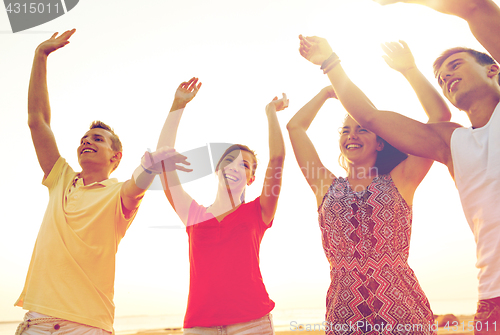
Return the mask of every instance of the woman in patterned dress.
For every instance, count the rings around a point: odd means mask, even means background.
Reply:
[[[407,261],[410,241],[412,217],[412,203],[414,192],[432,165],[431,160],[403,154],[372,132],[362,127],[348,115],[341,129],[339,143],[341,154],[340,161],[347,173],[347,178],[334,176],[322,163],[306,131],[326,99],[337,98],[333,86],[327,86],[297,113],[287,125],[296,158],[306,179],[316,196],[323,247],[330,265],[331,286],[327,289],[325,334],[435,334],[436,328],[428,301]],[[429,117],[429,122],[449,120],[450,112],[441,97],[415,66],[407,45],[403,43],[386,44],[387,62],[396,70],[401,63],[408,63],[408,53],[414,66],[401,71],[414,87],[420,87],[417,94]],[[333,67],[340,67],[338,63]]]

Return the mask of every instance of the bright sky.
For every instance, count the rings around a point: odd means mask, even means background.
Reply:
[[[260,193],[268,158],[267,125],[264,107],[275,96],[286,92],[291,106],[278,114],[287,147],[282,193],[272,229],[268,230],[261,246],[261,267],[267,289],[277,308],[323,308],[329,282],[329,266],[322,249],[314,196],[308,187],[295,160],[286,129],[286,122],[329,81],[319,69],[302,58],[298,52],[298,34],[326,37],[350,76],[380,109],[393,110],[423,121],[426,117],[413,91],[402,75],[389,68],[383,60],[380,43],[404,39],[412,49],[420,69],[434,84],[431,63],[446,47],[465,46],[483,50],[473,37],[464,21],[415,5],[401,4],[383,7],[369,0],[256,0],[249,2],[226,0],[203,1],[131,0],[84,0],[62,17],[24,32],[12,34],[6,12],[0,9],[0,109],[1,113],[0,134],[4,158],[0,168],[0,188],[5,192],[1,204],[3,232],[0,236],[0,321],[21,319],[25,311],[13,305],[22,290],[32,251],[48,199],[48,192],[41,182],[43,174],[38,164],[27,124],[27,90],[34,49],[54,32],[77,28],[70,44],[50,56],[48,68],[53,130],[61,153],[75,170],[79,170],[75,149],[91,121],[99,119],[114,127],[125,148],[120,168],[111,176],[123,181],[130,177],[146,148],[154,148],[177,86],[195,75],[204,83],[198,95],[186,108],[178,133],[177,150],[184,151],[215,142],[243,143],[256,150],[260,163],[256,181],[247,191],[247,199],[253,199]],[[430,301],[435,314],[474,312],[477,296],[474,240],[463,214],[454,184],[445,167],[437,162],[415,194],[413,230],[410,253],[410,263]],[[118,250],[115,289],[116,316],[137,315],[181,314],[185,311],[189,277],[187,234],[161,191],[148,191],[133,224],[122,241]],[[337,175],[346,175],[338,165],[338,130],[346,113],[338,101],[328,101],[308,132],[324,163]],[[215,195],[215,176],[184,185],[194,198],[209,206]],[[464,113],[452,107],[453,120],[466,126],[470,124]]]

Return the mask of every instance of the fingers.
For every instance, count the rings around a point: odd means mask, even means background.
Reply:
[[[187,90],[192,91],[194,90],[198,81],[198,78],[192,78],[189,83],[188,88],[187,86]]]
[[[194,169],[189,169],[179,165],[175,165],[175,168],[180,171],[187,172],[192,172],[193,170]]]
[[[197,91],[201,88],[202,82],[198,83],[199,78],[194,77],[189,80],[190,81],[184,82],[183,82],[179,85],[178,89],[183,89],[188,91],[197,93]]]
[[[151,153],[148,151],[146,151],[144,155],[144,167],[147,168],[151,167],[154,163],[154,159],[152,153]]]
[[[381,47],[384,52],[389,55],[390,53],[391,55],[392,51],[387,45],[389,43],[384,43],[386,44],[381,44]]]
[[[76,29],[74,29],[66,31],[58,37],[57,38],[58,40],[63,41],[63,40],[66,41],[76,32]],[[53,38],[56,34],[57,35],[57,33],[53,35]]]
[[[410,51],[410,49],[408,45],[405,41],[401,40],[399,40],[399,42],[403,47],[403,49],[405,49],[409,51]]]
[[[305,58],[308,59],[308,53],[309,49],[302,45],[301,45],[299,49],[299,53]]]
[[[386,55],[384,55],[382,56],[384,60],[387,64],[389,66],[392,68],[393,66],[392,60]]]
[[[318,38],[316,37],[305,37],[301,35],[299,35],[300,43],[302,45],[304,45],[308,48],[310,48],[312,44],[310,43],[312,42],[316,42],[316,40]]]

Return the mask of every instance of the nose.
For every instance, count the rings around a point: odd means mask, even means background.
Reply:
[[[441,73],[440,78],[443,83],[447,83],[447,82],[450,78],[451,77],[451,73],[449,72],[445,72],[445,71]]]
[[[238,172],[238,163],[234,161],[230,163],[227,167],[227,168],[232,170],[236,172]]]
[[[356,133],[357,132],[350,132],[348,135],[348,139],[356,139],[358,137]]]

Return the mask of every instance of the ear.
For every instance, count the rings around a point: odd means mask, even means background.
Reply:
[[[122,152],[115,152],[112,158],[111,157],[111,162],[117,162],[121,161],[122,156]]]
[[[250,186],[255,180],[255,176],[252,176],[247,183],[247,186]]]
[[[380,152],[381,151],[383,150],[385,145],[383,141],[382,140],[378,140],[377,142],[377,146],[376,150]]]
[[[488,66],[488,74],[487,74],[489,78],[491,78],[499,74],[499,66],[496,64],[492,64]]]

